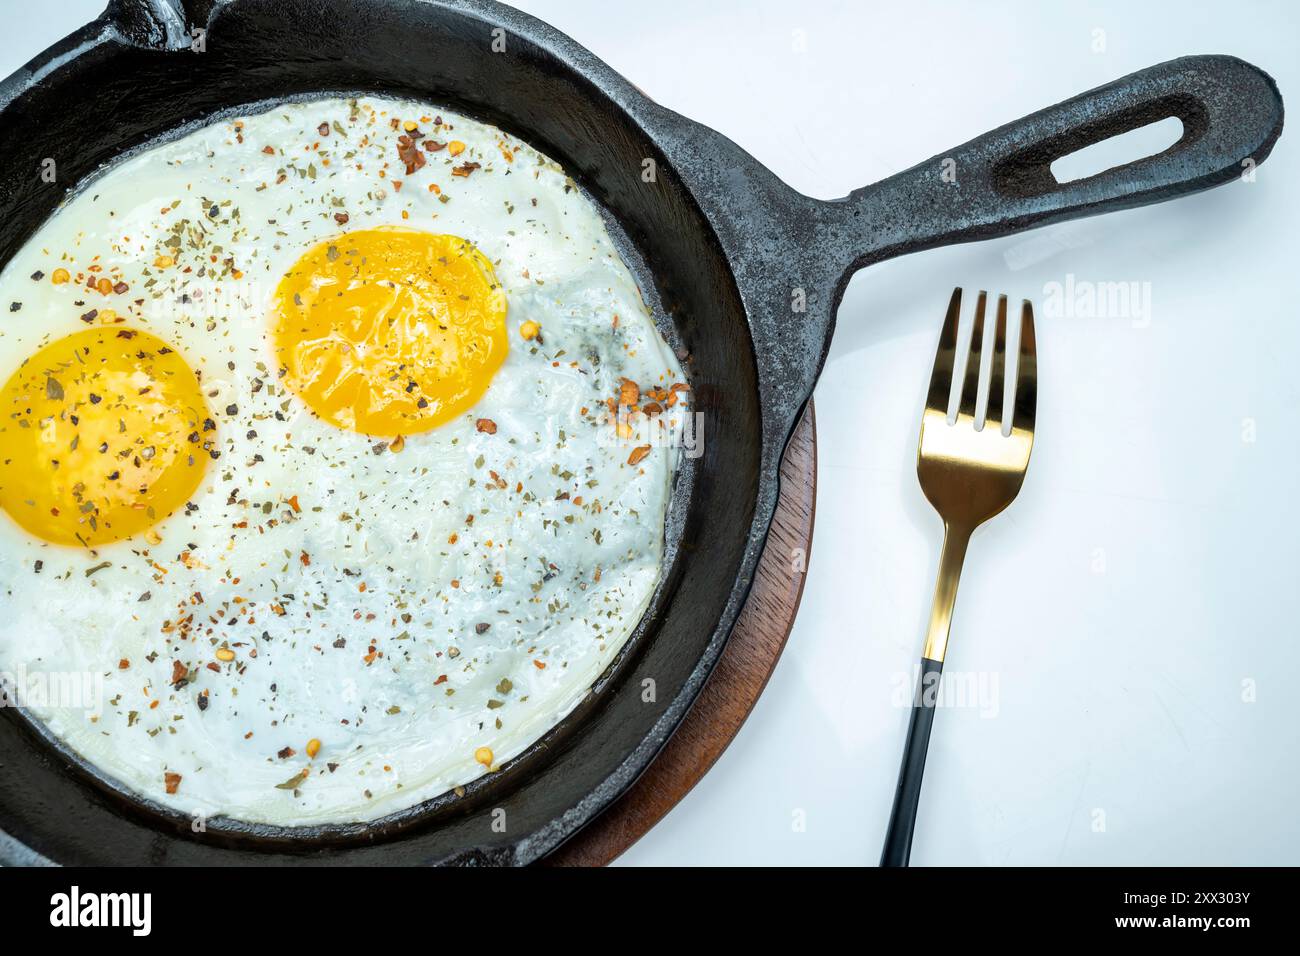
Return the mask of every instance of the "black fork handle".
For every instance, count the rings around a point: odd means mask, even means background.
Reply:
[[[944,663],[922,657],[921,670],[912,708],[907,737],[880,863],[882,867],[903,867],[908,866],[930,734],[938,698],[938,688]]]

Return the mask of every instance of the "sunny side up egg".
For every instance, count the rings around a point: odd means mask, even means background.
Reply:
[[[414,101],[334,99],[285,105],[208,126],[124,160],[79,189],[0,272],[0,426],[0,669],[8,693],[93,767],[150,800],[192,814],[292,826],[377,819],[463,785],[523,751],[574,708],[624,645],[651,599],[665,561],[665,518],[690,400],[685,378],[593,206],[557,164],[497,129]]]

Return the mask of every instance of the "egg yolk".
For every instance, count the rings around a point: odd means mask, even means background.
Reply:
[[[213,427],[196,375],[177,352],[160,339],[145,332],[116,326],[83,330],[46,346],[27,359],[0,390],[0,506],[29,533],[56,544],[94,546],[139,534],[184,505],[199,485],[213,446]]]
[[[470,241],[451,235],[435,235],[401,227],[353,231],[307,249],[277,286],[273,308],[273,342],[285,384],[322,418],[338,427],[376,436],[398,436],[428,431],[467,411],[483,396],[507,354],[506,299],[489,262]]]

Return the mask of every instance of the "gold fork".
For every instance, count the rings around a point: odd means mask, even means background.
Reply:
[[[977,427],[977,408],[987,293],[979,292],[964,380],[959,393],[956,421],[948,423],[948,405],[955,372],[962,289],[953,291],[940,339],[921,426],[917,468],[921,488],[944,522],[945,535],[908,734],[880,865],[907,866],[927,750],[961,569],[971,534],[979,525],[1001,512],[1014,500],[1022,484],[1032,449],[1036,400],[1036,357],[1032,304],[1026,300],[1022,305],[1019,349],[1010,423],[1004,421],[1004,387],[1006,378],[1007,298],[999,295],[987,410],[983,427]]]

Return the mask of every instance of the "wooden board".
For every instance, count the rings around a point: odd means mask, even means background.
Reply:
[[[816,481],[815,416],[812,402],[795,432],[782,465],[781,493],[772,528],[748,599],[724,654],[686,719],[644,774],[616,803],[546,859],[546,866],[601,866],[609,863],[644,835],[676,805],[709,770],[743,725],[774,669],[788,637],[801,600],[813,529]]]

